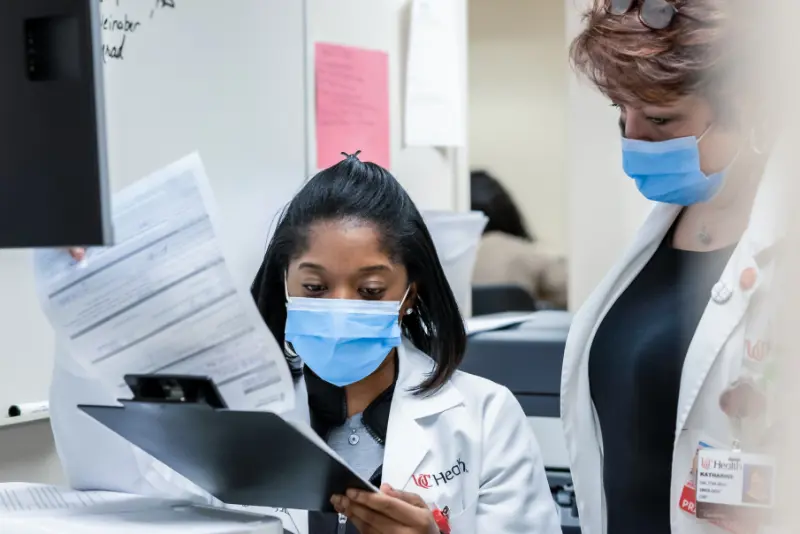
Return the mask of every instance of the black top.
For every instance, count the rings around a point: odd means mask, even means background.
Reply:
[[[311,426],[322,439],[326,441],[332,429],[341,426],[346,422],[348,413],[345,390],[326,382],[313,373],[309,368],[304,366],[303,373],[307,387]],[[388,428],[388,422],[392,400],[399,371],[399,361],[395,367],[394,383],[371,402],[362,414],[362,420],[370,435],[381,445],[385,444]],[[308,512],[308,534],[359,534],[351,521],[340,525],[338,513]],[[382,479],[382,464],[373,474],[369,481],[376,487],[380,487]]]
[[[689,345],[708,301],[712,287],[718,281],[734,247],[703,253],[672,249],[672,231],[667,236],[641,272],[613,305],[599,326],[590,350],[589,373],[591,393],[601,428],[604,454],[603,477],[610,534],[670,534],[670,509],[679,504],[670,502],[671,472],[675,425],[682,368]],[[691,466],[686,465],[687,477]]]

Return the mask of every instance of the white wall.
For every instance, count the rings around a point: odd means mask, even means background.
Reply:
[[[569,73],[567,108],[568,112],[566,162],[568,237],[570,308],[574,309],[581,304],[628,245],[651,205],[637,191],[634,184],[622,171],[617,112],[598,92],[586,82]],[[590,0],[565,0],[565,7],[567,36],[570,40],[579,33],[581,26],[580,14]]]
[[[565,178],[567,85],[564,0],[469,0],[469,46],[470,164],[472,168],[482,167],[491,171],[510,189],[531,228],[547,248],[563,253],[567,251],[567,184]]]

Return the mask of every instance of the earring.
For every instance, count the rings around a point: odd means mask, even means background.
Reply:
[[[409,308],[405,311],[405,315],[411,315],[413,312],[413,308]]]

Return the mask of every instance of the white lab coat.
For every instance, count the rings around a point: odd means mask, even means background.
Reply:
[[[748,365],[757,363],[748,358],[747,345],[767,340],[770,308],[764,297],[770,286],[775,262],[756,262],[766,251],[773,250],[779,235],[778,209],[780,168],[777,157],[773,157],[762,180],[751,214],[748,227],[734,251],[711,295],[686,355],[681,381],[675,431],[670,502],[672,534],[721,533],[725,531],[679,508],[681,494],[688,477],[699,441],[704,440],[718,446],[731,447],[733,439],[733,427],[719,405],[720,395],[736,379],[747,374]],[[657,203],[620,262],[615,265],[575,315],[565,350],[561,391],[561,412],[583,534],[607,534],[605,499],[603,487],[603,456],[601,432],[591,396],[588,371],[589,355],[594,335],[606,313],[650,259],[680,212],[680,207]],[[749,268],[755,269],[756,283],[751,289],[744,289],[741,282],[742,272]],[[754,425],[763,425],[765,420],[757,420]]]
[[[406,342],[398,349],[399,375],[390,413],[383,469],[383,481],[398,489],[418,493],[427,502],[442,508],[449,507],[452,532],[459,534],[501,532],[505,534],[560,534],[560,522],[547,482],[539,447],[520,406],[509,390],[482,378],[459,372],[435,394],[425,397],[415,396],[408,390],[423,381],[432,368],[433,361]],[[79,489],[110,489],[138,493],[210,500],[203,491],[78,411],[75,406],[81,403],[110,403],[114,400],[64,352],[59,351],[51,391],[51,416],[58,451],[71,484]],[[308,529],[305,512],[278,513],[286,529],[303,533]],[[300,380],[298,390],[298,416],[308,414],[304,382]]]

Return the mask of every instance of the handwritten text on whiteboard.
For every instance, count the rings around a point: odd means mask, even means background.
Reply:
[[[101,24],[103,47],[103,59],[105,63],[111,60],[124,60],[128,51],[126,47],[130,39],[134,39],[137,34],[149,20],[153,19],[157,12],[164,9],[176,9],[176,0],[117,0],[99,0],[101,7]],[[149,5],[145,10],[141,9],[143,5]]]

